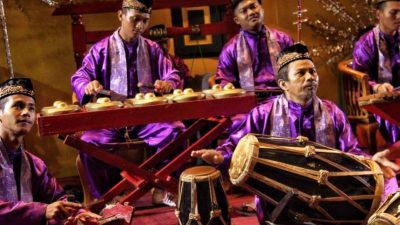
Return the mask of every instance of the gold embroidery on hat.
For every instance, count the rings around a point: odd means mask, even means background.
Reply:
[[[34,95],[34,91],[32,90],[28,90],[21,86],[11,85],[10,86],[6,86],[2,88],[0,88],[0,98],[2,98],[9,95],[14,94],[22,94],[27,95],[33,97]]]
[[[288,53],[284,55],[280,58],[278,60],[278,64],[279,70],[284,66],[289,63],[298,59],[310,59],[310,56],[308,52],[304,53],[292,52],[293,53]]]
[[[122,8],[128,8],[137,10],[142,12],[149,13],[151,12],[152,8],[150,7],[148,7],[144,4],[143,3],[136,0],[124,0],[122,4]]]

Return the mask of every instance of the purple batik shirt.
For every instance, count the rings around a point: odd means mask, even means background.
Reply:
[[[379,83],[378,79],[379,57],[378,45],[375,40],[373,29],[359,38],[355,45],[353,52],[353,69],[363,72],[368,74],[369,78],[369,83],[371,87]],[[380,32],[381,37],[383,37],[388,45],[387,48],[391,57],[392,73],[392,84],[395,88],[400,85],[400,54],[399,49],[400,41],[400,37],[399,33],[393,36],[386,35]]]
[[[223,167],[227,168],[230,163],[234,148],[242,137],[249,133],[253,133],[269,135],[271,134],[271,121],[275,119],[272,116],[273,103],[279,98],[275,97],[267,100],[262,104],[253,109],[247,116],[245,120],[230,136],[223,145],[217,148],[217,151],[221,152],[225,158]],[[358,148],[358,143],[352,132],[351,127],[344,113],[333,103],[326,100],[322,100],[323,105],[327,110],[333,121],[333,124],[335,128],[335,135],[336,145],[330,147],[338,149],[344,152],[360,155],[364,155],[362,151]],[[300,135],[308,137],[310,141],[316,141],[316,136],[314,122],[314,113],[313,104],[309,103],[304,108],[300,105],[292,101],[288,101],[288,106],[291,136],[290,138],[295,138]]]
[[[49,204],[59,200],[65,200],[66,197],[62,188],[57,182],[55,178],[48,173],[46,166],[42,160],[30,153],[25,151],[30,163],[31,168],[32,188],[33,202],[22,202],[24,201],[11,202],[0,199],[0,225],[14,225],[18,224],[29,225],[38,225],[55,224],[60,225],[64,224],[64,221],[47,221],[45,217],[47,206]]]
[[[254,86],[257,89],[277,88],[277,86],[268,48],[268,44],[266,38],[266,29],[264,25],[262,29],[258,34],[250,33],[245,31],[244,35],[251,53],[251,57],[253,62]],[[216,83],[222,84],[223,86],[227,83],[233,83],[235,87],[240,87],[238,66],[237,63],[237,56],[236,44],[238,40],[239,34],[237,34],[226,44],[220,54],[219,59],[216,76]],[[279,45],[281,50],[285,49],[293,44],[293,39],[285,33],[274,29],[268,28],[270,33],[274,33],[275,34],[270,36],[276,36],[278,40],[276,40]]]
[[[81,103],[85,94],[84,89],[90,81],[97,80],[102,84],[104,89],[110,90],[110,81],[111,73],[109,49],[109,36],[93,45],[83,60],[82,65],[71,78],[71,85]],[[164,53],[158,44],[148,39],[144,38],[146,44],[148,48],[149,55],[152,74],[151,77],[153,83],[157,80],[162,80],[170,82],[173,88],[178,88],[181,84],[181,79],[177,70],[173,66],[172,62]],[[136,59],[136,51],[138,44],[137,39],[132,42],[124,44],[127,60],[127,73],[128,97],[134,97],[139,91],[137,85],[138,81]]]

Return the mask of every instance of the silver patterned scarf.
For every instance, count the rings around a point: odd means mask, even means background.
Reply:
[[[17,185],[14,174],[13,165],[8,156],[6,148],[3,142],[0,140],[0,196],[1,200],[13,202],[21,201],[28,202],[33,202],[32,190],[32,186],[31,167],[27,156],[22,146],[20,147],[21,155],[20,194],[21,198],[22,199],[18,199],[18,192]]]
[[[391,83],[392,81],[392,66],[390,54],[389,52],[388,45],[384,37],[382,37],[381,38],[379,25],[378,25],[373,28],[373,30],[374,38],[377,45],[378,51],[379,60],[378,65],[378,82],[381,83],[386,82]]]
[[[239,34],[238,40],[236,44],[237,56],[237,62],[240,82],[241,88],[248,90],[254,90],[253,62],[249,47],[242,29]],[[278,69],[276,61],[277,61],[277,57],[281,49],[276,37],[275,33],[270,31],[267,27],[265,27],[266,31],[266,38],[268,43],[268,49],[272,67],[275,75],[277,74]]]
[[[119,34],[119,29],[117,29],[110,38],[109,44],[111,64],[111,68],[110,89],[115,92],[127,96],[128,94],[128,76],[126,56],[124,44]],[[139,35],[138,39],[137,56],[136,68],[137,70],[138,82],[145,84],[152,84],[150,60],[147,46],[143,37]]]
[[[316,139],[316,142],[331,147],[336,148],[336,139],[335,130],[332,119],[328,111],[324,106],[322,102],[318,97],[313,97],[314,123]],[[288,105],[288,101],[284,95],[280,95],[273,103],[272,112],[271,118],[273,118],[271,122],[271,136],[292,137],[292,130],[290,125],[295,121],[290,121],[290,114]]]

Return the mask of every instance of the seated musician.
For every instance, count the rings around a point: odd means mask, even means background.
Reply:
[[[400,36],[399,32],[400,24],[400,0],[378,0],[377,5],[376,16],[378,20],[378,24],[374,28],[363,35],[356,43],[353,52],[353,68],[369,75],[369,83],[372,89],[376,93],[384,93],[391,92],[400,85]],[[390,145],[400,139],[400,130],[397,126],[393,125],[377,116],[377,120],[380,125],[380,129]]]
[[[15,78],[6,81],[0,85],[0,176],[0,224],[5,225],[23,224],[28,225],[63,224],[69,216],[73,216],[75,213],[80,212],[81,204],[67,201],[67,197],[63,190],[54,177],[50,175],[44,162],[39,158],[25,149],[24,142],[24,137],[31,129],[35,121],[36,114],[35,109],[35,103],[33,87],[31,81],[25,78]]]
[[[319,79],[314,63],[310,57],[306,46],[302,44],[296,44],[287,48],[281,52],[278,58],[279,71],[276,79],[279,87],[283,90],[284,94],[269,99],[252,110],[248,115],[245,120],[223,145],[218,147],[217,150],[201,150],[192,152],[192,157],[198,157],[211,164],[223,164],[223,169],[229,164],[234,148],[242,137],[249,133],[256,133],[269,135],[295,138],[298,136],[306,136],[311,140],[327,146],[335,148],[348,153],[359,155],[365,155],[357,146],[358,144],[345,115],[334,103],[326,100],[319,99],[316,95]],[[261,225],[267,218],[266,203],[257,197],[257,214]],[[386,195],[397,190],[397,181],[394,179],[389,179],[385,188]],[[399,167],[382,157],[379,157],[379,162],[391,166],[398,171]]]
[[[158,44],[141,36],[149,24],[152,6],[152,0],[122,0],[122,9],[117,12],[121,25],[111,36],[105,38],[92,46],[82,63],[82,67],[78,69],[71,79],[72,86],[81,104],[85,103],[85,98],[98,94],[102,89],[107,89],[128,97],[133,97],[140,92],[154,91],[160,93],[167,93],[180,86],[181,80],[178,72]],[[184,128],[181,122],[161,123],[130,127],[95,130],[85,132],[81,139],[101,147],[107,150],[113,150],[115,142],[125,142],[133,138],[139,138],[152,147],[160,149],[175,138]],[[98,198],[120,180],[119,171],[111,165],[107,165],[81,152],[80,157],[87,174],[91,194],[94,198]],[[147,86],[154,86],[154,90],[149,90]],[[139,83],[146,84],[139,88]]]
[[[265,26],[264,21],[264,10],[261,4],[261,0],[232,0],[232,7],[234,14],[234,22],[242,27],[240,32],[228,41],[221,52],[219,58],[215,81],[223,86],[228,83],[232,83],[235,87],[250,90],[258,89],[263,90],[270,88],[279,88],[275,81],[275,77],[277,73],[276,60],[279,52],[283,49],[293,44],[292,38],[285,33]]]
[[[265,99],[275,94],[279,88],[275,80],[277,72],[276,61],[278,54],[281,50],[293,44],[293,39],[286,33],[267,27],[264,23],[264,10],[261,4],[261,0],[232,0],[231,2],[234,15],[234,22],[241,27],[240,32],[229,40],[225,45],[220,54],[215,79],[215,83],[220,84],[224,86],[228,83],[232,83],[236,88],[240,88],[251,91],[257,89],[261,91],[257,93],[257,101],[261,102]],[[232,118],[232,124],[227,133],[229,133],[234,130],[244,119],[246,115],[240,114]],[[275,89],[275,92],[268,92],[269,89]]]

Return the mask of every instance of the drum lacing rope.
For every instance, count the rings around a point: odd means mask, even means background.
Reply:
[[[210,192],[211,204],[210,219],[208,224],[211,224],[213,218],[219,218],[220,222],[222,222],[223,225],[225,225],[227,224],[222,216],[222,212],[220,208],[216,199],[216,197],[213,181],[212,182],[211,177],[212,176],[208,177],[209,188]],[[222,180],[221,175],[218,179],[220,184],[222,184]]]
[[[215,193],[214,186],[212,182],[211,177],[208,177],[208,181],[210,194],[210,204],[211,209],[210,214],[210,221],[211,219],[212,218],[217,217],[221,215],[221,211],[220,211],[217,203],[216,202],[216,198]]]
[[[181,205],[181,195],[183,192],[183,183],[180,179],[179,184],[179,188],[178,193],[182,193],[179,195],[178,196],[178,202],[175,210],[175,214],[178,219],[180,215]]]
[[[306,158],[313,157],[315,154],[316,156],[316,151],[314,146],[307,145],[305,148],[305,156]]]
[[[317,180],[319,184],[323,184],[325,185],[327,183],[328,179],[329,171],[325,170],[319,170],[319,174]]]
[[[297,136],[296,139],[298,142],[302,144],[308,142],[309,140],[307,137],[303,136]]]
[[[312,197],[310,198],[308,203],[309,207],[313,208],[317,208],[317,207],[319,204],[322,198],[320,195],[312,195],[314,196],[310,196]]]
[[[191,182],[191,195],[193,199],[192,198],[191,205],[191,211],[189,215],[189,216],[188,224],[192,224],[190,222],[194,220],[196,221],[200,221],[201,219],[201,217],[198,210],[197,192],[197,186],[195,182],[195,179],[192,179]],[[201,225],[201,222],[200,223]]]
[[[304,223],[309,221],[308,217],[305,215],[300,213],[296,213],[295,218],[294,216],[295,221],[297,221],[299,223]]]

